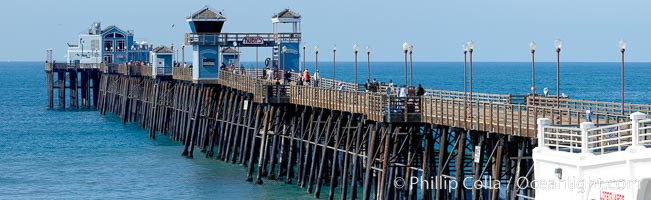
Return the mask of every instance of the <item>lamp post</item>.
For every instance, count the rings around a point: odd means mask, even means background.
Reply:
[[[367,58],[368,59],[367,62],[367,71],[368,79],[366,80],[370,81],[370,57],[371,51],[370,47],[367,46],[366,48]]]
[[[536,45],[535,41],[531,41],[529,45],[529,50],[530,48],[532,58],[531,71],[531,89],[532,101],[532,105],[534,113],[534,119],[537,119],[537,114],[535,100],[536,96],[535,83],[535,50],[537,45]]]
[[[560,108],[560,53],[562,46],[562,40],[556,38],[555,43],[557,57],[556,68],[556,92],[557,108]]]
[[[317,45],[314,47],[315,51],[315,73],[319,72],[318,71],[318,60],[319,46]]]
[[[466,91],[467,81],[467,59],[468,45],[464,44],[465,45],[462,45],[464,57],[464,61],[463,68],[464,66],[463,73],[463,84],[464,102],[464,108],[467,109],[467,90]],[[464,113],[464,120],[466,120],[467,120],[467,115],[468,114],[467,110]],[[466,121],[466,125],[467,123],[467,121]]]
[[[404,84],[406,87],[407,83],[407,55],[409,48],[409,43],[405,42],[404,42],[402,46],[403,47],[404,55]]]
[[[184,52],[185,45],[183,45],[182,48],[182,65],[180,66],[185,67],[185,59],[184,61],[185,57],[185,50]]]
[[[131,62],[134,62],[135,54],[136,46],[134,45],[132,45],[131,50],[131,60],[130,58]]]
[[[137,48],[137,61],[140,62],[141,60],[140,55],[141,57],[141,50],[140,52],[141,46],[142,45],[138,45]]]
[[[469,88],[470,106],[470,110],[471,120],[474,116],[473,107],[473,71],[473,60],[474,42],[471,40],[470,40],[467,45],[468,50],[470,54],[469,55],[469,59],[470,63],[469,68],[469,77],[470,79],[469,84]]]
[[[303,48],[303,65],[301,69],[301,73],[305,68],[306,70],[306,60],[305,62],[306,58],[305,60],[306,54],[306,46],[304,43]]]
[[[259,66],[260,62],[258,62],[258,49],[261,47],[255,47],[255,72],[253,76],[253,77],[258,78],[258,67],[259,69],[258,64]],[[261,73],[264,74],[264,72]]]
[[[335,78],[335,74],[336,58],[336,47],[337,46],[333,47],[333,63],[332,78],[333,84],[334,84]],[[335,85],[333,85],[334,88]]]
[[[624,115],[624,105],[625,107],[624,94],[625,90],[624,83],[624,57],[625,51],[627,44],[625,40],[620,40],[619,42],[619,46],[621,54],[621,114]]]
[[[536,44],[534,41],[531,41],[529,45],[529,49],[530,47],[532,61],[531,66],[531,88],[532,100],[532,104],[535,108],[535,50],[537,45]]]
[[[358,55],[359,46],[356,44],[353,45],[354,55],[354,83],[357,83],[357,53]]]
[[[413,53],[413,45],[409,45],[409,50],[410,68],[409,72],[410,70],[410,86],[413,86],[413,55],[412,57]]]
[[[282,49],[283,56],[282,61],[282,69],[284,72],[285,68],[285,63],[286,57],[287,47],[285,46],[283,46]]]
[[[232,44],[234,48],[235,52],[236,50],[237,63],[235,63],[239,69],[239,58],[240,60],[239,56],[239,52],[237,48],[238,45],[236,41],[233,41]]]
[[[83,38],[80,38],[80,43],[79,45],[81,46],[81,50],[80,63],[84,56],[84,49],[83,51],[84,44],[83,46],[84,41]]]

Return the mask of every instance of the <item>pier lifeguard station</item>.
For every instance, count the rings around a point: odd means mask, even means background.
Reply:
[[[301,34],[300,29],[301,15],[286,8],[272,17],[273,33],[222,33],[222,29],[227,18],[221,13],[209,7],[205,7],[187,18],[190,28],[192,32],[186,34],[184,44],[193,46],[192,61],[191,68],[175,69],[174,74],[175,79],[186,80],[194,83],[213,84],[217,84],[219,64],[224,63],[225,65],[234,64],[238,69],[240,66],[240,47],[269,47],[273,49],[271,61],[266,65],[272,69],[291,70],[298,71],[299,66]]]

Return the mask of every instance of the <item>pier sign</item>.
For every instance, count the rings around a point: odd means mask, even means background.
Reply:
[[[247,36],[242,39],[242,44],[247,45],[263,45],[264,43],[264,38],[260,36]]]
[[[475,146],[474,159],[474,163],[479,163],[481,158],[480,155],[481,157],[481,146]]]

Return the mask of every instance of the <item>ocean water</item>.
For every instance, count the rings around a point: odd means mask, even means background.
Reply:
[[[264,185],[257,185],[244,181],[246,177],[244,167],[204,158],[198,151],[192,160],[181,156],[182,146],[162,136],[154,140],[149,139],[147,131],[134,124],[122,125],[115,115],[103,116],[92,110],[48,109],[44,65],[39,62],[0,62],[0,199],[50,199],[54,198],[71,199],[161,198],[172,199],[313,199],[312,195],[295,186],[287,186],[284,182],[265,180]],[[561,63],[561,91],[574,98],[620,101],[620,63]],[[487,63],[474,63],[474,90],[478,92],[523,94],[530,91],[531,72],[529,63]],[[463,80],[463,63],[433,63],[415,62],[414,67],[414,84],[422,83],[425,88],[453,90],[462,90]],[[651,79],[651,63],[628,63],[626,67],[626,102],[651,103],[651,93],[645,84]],[[372,63],[371,76],[381,81],[404,82],[403,62],[391,63]],[[539,94],[545,86],[555,93],[555,63],[536,63],[536,83]],[[336,65],[336,79],[353,80],[353,63],[341,62]],[[330,78],[332,70],[332,62],[319,63],[321,76]],[[359,83],[366,79],[366,63],[359,63],[358,77]],[[327,188],[322,188],[322,198],[327,196]],[[313,72],[313,62],[306,65]],[[243,63],[248,66],[255,66],[254,63]]]

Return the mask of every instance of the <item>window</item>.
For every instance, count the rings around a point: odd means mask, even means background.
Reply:
[[[204,62],[202,63],[204,67],[214,67],[215,65],[215,59],[203,59],[202,61]]]
[[[112,52],[114,51],[113,46],[113,42],[111,41],[106,41],[104,42],[104,46],[103,50],[106,52]]]
[[[124,52],[126,47],[125,45],[125,41],[121,40],[120,40],[118,41],[117,42],[117,51],[122,52]]]
[[[117,33],[110,33],[112,34],[108,34],[104,37],[107,38],[124,38],[124,35]]]
[[[99,40],[91,40],[91,49],[94,50],[100,49],[99,48]]]

